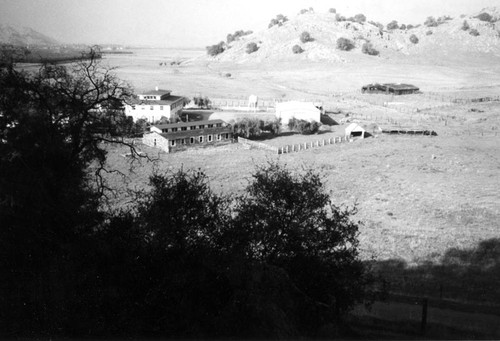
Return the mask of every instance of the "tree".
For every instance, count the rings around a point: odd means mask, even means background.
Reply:
[[[225,43],[222,41],[217,44],[209,46],[206,47],[207,53],[210,56],[215,56],[225,51]]]
[[[287,21],[288,21],[288,18],[285,16],[281,14],[278,14],[275,18],[271,19],[270,24],[269,22],[268,28],[270,28],[276,25],[281,26]]]
[[[303,43],[305,43],[310,42],[314,40],[310,35],[310,33],[306,31],[305,31],[301,33],[300,37],[300,41]]]
[[[363,14],[358,14],[354,16],[354,21],[360,23],[364,23],[366,20],[366,16]]]
[[[314,300],[327,306],[338,317],[347,311],[362,298],[366,282],[362,264],[358,257],[358,225],[350,220],[355,210],[343,209],[332,204],[319,175],[309,169],[304,174],[294,175],[290,171],[276,164],[259,167],[253,175],[253,180],[247,188],[247,195],[240,198],[236,209],[237,213],[235,226],[241,238],[248,241],[239,248],[255,261],[280,267],[287,272],[292,282],[303,292]]]
[[[478,29],[471,29],[469,32],[470,35],[474,36],[478,36],[481,34],[476,30]]]
[[[303,52],[304,52],[304,51],[301,46],[297,45],[294,45],[292,48],[293,53],[295,54],[299,54]]]
[[[492,22],[494,21],[492,16],[488,13],[487,12],[483,12],[481,13],[474,18],[476,18],[482,21],[488,22]]]
[[[346,38],[341,37],[341,38],[338,39],[336,45],[338,49],[345,51],[349,51],[354,48],[354,45],[352,41]]]
[[[112,70],[100,67],[97,49],[92,49],[85,58],[68,66],[43,64],[38,72],[30,73],[19,71],[11,64],[0,68],[0,245],[2,255],[0,259],[0,276],[7,285],[2,287],[2,304],[0,314],[11,335],[56,335],[63,326],[72,326],[72,321],[68,313],[74,309],[87,309],[85,301],[78,292],[81,281],[77,269],[86,262],[80,251],[92,252],[87,242],[102,223],[103,215],[98,209],[105,197],[107,186],[100,175],[105,171],[106,147],[102,142],[111,141],[109,136],[117,133],[115,121],[121,114],[122,101],[131,95],[129,87],[114,76]]]
[[[414,34],[412,34],[409,39],[413,44],[417,44],[419,41],[418,37]]]
[[[334,8],[330,8],[329,11],[329,13],[336,13],[336,9]]]
[[[408,27],[404,24],[401,24],[399,28],[399,29],[404,30],[408,29],[406,28]]]
[[[291,120],[290,118],[288,125],[290,130],[299,132],[300,133],[306,135],[310,134],[314,134],[318,132],[321,125],[320,123],[315,121],[309,122],[309,121],[292,118]]]
[[[437,27],[438,25],[438,23],[434,17],[430,16],[429,16],[424,23],[425,26],[430,27]]]
[[[246,53],[249,54],[250,54],[257,51],[259,49],[258,45],[254,42],[253,42],[246,44]]]
[[[465,19],[462,25],[462,30],[466,31],[470,29],[470,27],[467,21]]]
[[[379,53],[380,52],[376,50],[371,43],[367,42],[362,45],[362,52],[369,55],[378,55]]]
[[[387,29],[390,30],[394,30],[399,28],[398,23],[396,20],[395,20],[391,21],[391,22],[387,24]]]

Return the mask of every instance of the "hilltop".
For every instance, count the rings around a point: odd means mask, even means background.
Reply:
[[[255,33],[251,33],[225,44],[225,51],[213,57],[207,56],[209,60],[238,63],[236,64],[269,61],[317,61],[337,63],[349,61],[356,56],[363,55],[362,48],[364,43],[370,43],[379,54],[375,56],[364,55],[369,58],[398,59],[425,57],[433,59],[448,58],[458,58],[461,54],[470,55],[492,55],[500,58],[500,11],[496,8],[485,8],[478,12],[453,18],[443,17],[433,26],[423,23],[409,29],[394,29],[388,30],[386,26],[382,28],[368,19],[364,22],[355,22],[347,20],[339,21],[339,15],[335,13],[321,13],[307,12],[296,16],[287,21]],[[354,46],[350,51],[343,51],[336,48],[339,37],[349,39]],[[301,32],[308,32],[313,40],[305,43],[300,40]],[[254,42],[258,48],[255,52],[247,53],[247,45]],[[476,17],[482,13],[488,13],[492,19],[487,22]],[[302,53],[294,54],[291,49],[296,45],[304,49]]]
[[[7,25],[0,25],[0,44],[6,44],[18,46],[35,45],[59,45],[58,41],[28,27],[15,27]]]

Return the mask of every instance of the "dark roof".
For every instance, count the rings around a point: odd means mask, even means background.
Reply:
[[[163,124],[153,125],[153,127],[155,127],[161,130],[164,129],[176,128],[185,127],[197,126],[201,125],[214,124],[222,123],[222,124],[226,123],[222,120],[218,119],[216,120],[207,120],[197,121],[185,122],[181,122],[170,124]]]
[[[169,94],[173,91],[170,90],[159,89],[157,90],[151,90],[144,92],[138,95],[148,95],[161,96]]]
[[[130,103],[132,105],[169,105],[179,101],[183,99],[185,97],[179,96],[168,96],[168,97],[162,100],[151,100],[143,99],[145,100],[135,99],[131,100]]]
[[[174,139],[178,139],[201,136],[228,133],[232,133],[232,128],[228,126],[228,127],[209,128],[193,130],[180,131],[174,132],[164,133],[160,133],[160,135],[167,139],[171,140]]]
[[[413,85],[409,84],[402,84],[390,83],[386,83],[382,85],[384,85],[389,88],[391,88],[395,90],[418,90],[419,88]]]

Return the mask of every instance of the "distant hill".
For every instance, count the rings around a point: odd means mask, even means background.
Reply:
[[[58,41],[45,35],[30,28],[26,27],[15,27],[7,25],[0,25],[0,44],[8,44],[18,46],[36,45],[36,46],[59,45]]]
[[[500,11],[496,8],[486,8],[476,13],[453,18],[445,17],[437,19],[437,26],[421,24],[409,29],[397,29],[389,30],[385,27],[381,28],[370,22],[369,16],[366,22],[338,21],[339,16],[334,13],[308,13],[300,14],[280,25],[276,25],[258,32],[243,36],[225,45],[225,51],[214,57],[207,56],[206,58],[225,62],[246,63],[251,62],[304,60],[334,62],[344,62],[355,56],[363,53],[362,48],[365,43],[370,43],[379,54],[369,58],[396,58],[419,57],[430,58],[438,56],[448,56],[452,59],[461,54],[493,54],[500,57]],[[350,51],[342,51],[337,48],[337,41],[340,37],[348,39],[355,45]],[[313,40],[305,43],[301,42],[300,36],[305,30]],[[482,13],[489,13],[491,21],[483,21],[475,16]],[[255,52],[247,53],[248,43],[255,43],[258,48]],[[295,54],[291,51],[294,45],[299,45],[304,52]]]

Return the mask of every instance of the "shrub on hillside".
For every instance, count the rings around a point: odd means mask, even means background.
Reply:
[[[309,122],[309,121],[293,118],[289,120],[288,126],[291,131],[295,131],[300,133],[301,134],[305,135],[314,134],[318,132],[321,125],[321,123],[315,121]]]
[[[295,54],[299,54],[303,52],[304,52],[304,51],[301,46],[297,45],[294,45],[292,48],[293,53]]]
[[[246,45],[246,53],[249,54],[250,54],[258,50],[259,48],[255,42],[252,42]]]
[[[342,17],[339,13],[337,13],[335,19],[337,20],[335,21],[341,22],[346,21],[346,19],[343,15]]]
[[[410,30],[414,28],[414,26],[410,24],[409,23],[406,27],[407,30]]]
[[[303,43],[305,43],[310,42],[314,40],[310,35],[309,32],[305,31],[301,33],[300,37],[300,41]]]
[[[248,31],[239,30],[232,34],[228,34],[226,39],[228,44],[234,41],[239,39],[241,37],[252,33],[254,32],[250,30]]]
[[[338,39],[336,45],[338,49],[345,51],[349,51],[355,47],[355,46],[352,41],[346,38],[341,37],[341,38]]]
[[[471,29],[469,32],[470,35],[474,36],[478,36],[481,34],[475,29]]]
[[[336,13],[336,9],[334,8],[330,8],[329,11],[329,13]]]
[[[430,16],[429,16],[424,23],[425,26],[430,27],[437,27],[438,25],[438,23],[434,17]]]
[[[362,45],[362,52],[369,55],[378,55],[379,53],[379,51],[378,51],[373,47],[371,43],[367,42]]]
[[[369,21],[368,23],[373,25],[381,30],[384,28],[384,25],[378,22],[373,21]]]
[[[470,27],[467,21],[465,19],[462,25],[462,30],[466,31],[470,29]]]
[[[434,33],[432,32],[434,31],[430,30],[426,32],[426,35],[431,35]]]
[[[281,14],[278,14],[275,18],[271,19],[270,24],[269,22],[268,28],[270,28],[276,25],[281,26],[287,21],[288,21],[288,18],[285,16]]]
[[[219,44],[217,44],[209,46],[206,47],[207,53],[207,54],[211,56],[215,56],[225,51],[225,44],[222,40]]]
[[[391,22],[387,24],[387,29],[390,30],[394,30],[399,28],[398,23],[396,20],[395,20],[391,21]]]
[[[419,41],[418,37],[414,34],[412,34],[409,39],[413,44],[417,44]]]
[[[408,29],[406,28],[408,27],[404,24],[401,24],[399,28],[399,29],[404,30]]]
[[[354,20],[359,23],[364,23],[366,20],[366,16],[363,14],[357,14],[354,16]]]
[[[493,17],[488,13],[485,12],[481,13],[474,18],[476,18],[482,21],[488,22],[492,22],[493,21]]]

